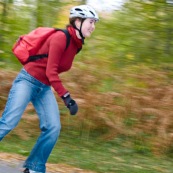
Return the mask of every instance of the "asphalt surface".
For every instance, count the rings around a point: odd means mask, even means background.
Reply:
[[[22,165],[24,163],[20,162],[14,162],[16,163],[12,162],[2,161],[0,159],[0,173],[22,173],[23,170]]]
[[[23,156],[17,155],[16,154],[2,153],[0,151],[0,173],[23,173],[24,168],[23,167],[24,160],[27,159]],[[47,173],[95,173],[95,172],[87,170],[79,169],[81,168],[74,167],[64,164],[55,164],[47,163],[46,165],[47,169]]]

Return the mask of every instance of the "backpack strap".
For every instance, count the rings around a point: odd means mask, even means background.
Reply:
[[[68,31],[69,30],[64,29],[60,29],[56,28],[56,30],[60,30],[61,31],[65,33],[63,34],[65,34],[67,39],[65,51],[67,49],[70,43],[70,37],[71,37]],[[82,49],[82,47],[78,49],[76,53],[77,55]]]
[[[67,29],[63,29],[55,28],[56,31],[62,31],[66,36],[66,45],[65,49],[66,51],[70,43],[70,35]],[[48,57],[48,54],[40,54],[36,55],[30,56],[29,57],[27,62],[33,61],[43,58]]]
[[[66,47],[65,49],[66,51],[70,43],[70,37],[71,37],[67,29],[60,29],[56,28],[57,31],[62,31],[66,36],[67,41],[66,42]]]

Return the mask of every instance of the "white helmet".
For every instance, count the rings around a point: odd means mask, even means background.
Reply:
[[[99,19],[98,15],[92,7],[88,5],[81,5],[73,7],[70,11],[70,18],[77,17],[84,18],[82,19],[88,18],[92,18],[97,21],[99,20]]]

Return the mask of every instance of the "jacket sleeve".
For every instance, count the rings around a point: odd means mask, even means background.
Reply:
[[[61,59],[63,55],[66,45],[66,37],[64,33],[58,32],[51,38],[49,45],[48,60],[47,62],[46,75],[51,85],[58,94],[60,97],[64,95],[67,91],[64,86],[63,86],[58,73],[59,71],[59,70]]]

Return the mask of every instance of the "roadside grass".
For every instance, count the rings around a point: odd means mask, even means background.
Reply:
[[[124,136],[119,136],[113,140],[109,141],[104,141],[98,140],[92,137],[85,136],[81,137],[81,133],[71,130],[67,132],[62,130],[59,140],[54,149],[49,159],[49,163],[65,164],[76,167],[86,170],[90,170],[94,171],[98,173],[156,173],[172,173],[173,167],[172,163],[173,159],[169,157],[163,156],[155,156],[150,152],[148,150],[144,150],[140,153],[132,144],[132,139]],[[0,143],[0,152],[16,153],[24,156],[28,155],[36,139],[36,135],[28,140],[21,140],[17,135],[11,134]],[[140,147],[143,147],[143,144],[140,144]]]

